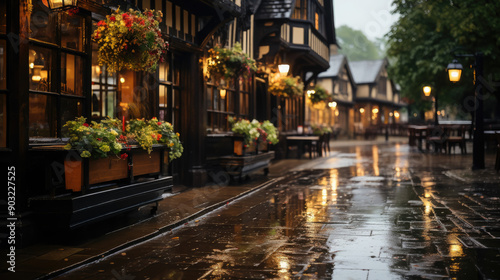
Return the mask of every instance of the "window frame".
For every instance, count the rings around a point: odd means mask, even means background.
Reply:
[[[54,99],[54,104],[46,105],[45,111],[50,106],[55,106],[55,116],[48,119],[49,127],[49,136],[41,138],[62,138],[63,118],[64,112],[63,103],[66,101],[72,101],[76,102],[77,106],[81,106],[81,116],[88,116],[90,109],[88,102],[91,92],[89,84],[89,74],[87,70],[91,64],[89,51],[91,52],[90,43],[90,30],[89,26],[92,22],[90,12],[80,10],[76,15],[82,18],[83,38],[81,51],[62,46],[62,37],[61,33],[62,15],[58,14],[56,22],[55,31],[56,43],[47,42],[33,38],[29,38],[29,47],[30,51],[34,47],[46,49],[52,52],[50,75],[52,75],[50,88],[46,91],[35,90],[30,88],[28,92],[29,96],[44,96],[48,99]],[[69,54],[80,57],[83,71],[81,76],[82,80],[81,95],[64,93],[63,94],[61,85],[62,77],[62,71],[61,62],[63,54]],[[39,136],[31,135],[32,131],[30,128],[29,133],[30,143]],[[33,123],[29,119],[30,127]],[[28,64],[22,67],[30,67]],[[53,114],[54,112],[49,112],[49,114]]]

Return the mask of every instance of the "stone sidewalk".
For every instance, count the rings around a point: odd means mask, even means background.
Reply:
[[[274,184],[285,174],[293,168],[312,166],[313,162],[320,162],[325,161],[327,157],[312,159],[289,159],[277,161],[271,165],[269,178],[259,175],[253,176],[252,180],[242,184],[229,186],[211,185],[200,188],[185,188],[178,186],[160,202],[159,207],[155,216],[151,216],[149,207],[143,207],[136,212],[78,230],[65,238],[55,237],[51,240],[21,249],[16,252],[16,274],[6,272],[7,265],[2,261],[0,279],[47,279],[114,253],[134,245],[183,225],[196,222],[199,217],[261,188]],[[475,180],[497,182],[499,177],[497,173],[488,169],[483,171],[455,170],[447,170],[445,175],[471,182]],[[332,142],[331,149],[359,145],[368,145],[388,143],[404,143],[407,138],[392,138],[386,141],[382,136],[375,140],[337,141]],[[492,155],[488,155],[488,167],[491,163]],[[1,251],[4,257],[7,252]]]

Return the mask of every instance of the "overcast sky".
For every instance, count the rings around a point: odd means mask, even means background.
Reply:
[[[390,26],[397,20],[397,16],[391,14],[392,9],[391,6],[392,0],[334,0],[334,14],[335,26],[347,25],[354,29],[360,30],[371,40],[382,37],[390,30]]]

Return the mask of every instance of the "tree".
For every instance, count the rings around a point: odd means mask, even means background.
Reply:
[[[380,50],[376,44],[368,39],[363,32],[359,30],[355,30],[348,26],[343,25],[336,29],[336,36],[340,46],[339,53],[345,55],[350,61],[369,60],[379,59],[383,57]]]
[[[499,69],[498,62],[500,55],[500,39],[495,35],[500,33],[500,2],[485,0],[442,0],[438,1],[420,0],[411,1],[405,0],[393,0],[394,13],[399,13],[400,17],[387,35],[389,44],[388,53],[391,63],[389,73],[394,81],[400,85],[402,95],[413,101],[415,106],[420,109],[425,109],[430,103],[422,100],[422,86],[431,85],[438,94],[440,105],[456,104],[472,114],[474,107],[467,102],[473,94],[472,73],[467,66],[474,61],[461,59],[464,68],[462,81],[457,85],[451,85],[446,75],[446,67],[453,58],[453,54],[470,53],[481,51],[485,54],[485,78],[495,80]]]

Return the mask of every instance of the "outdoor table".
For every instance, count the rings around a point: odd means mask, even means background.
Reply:
[[[409,142],[410,146],[414,146],[417,144],[420,151],[421,149],[422,151],[422,140],[426,138],[426,132],[428,127],[427,126],[423,126],[411,125],[412,126],[408,126],[409,132]]]
[[[320,137],[318,136],[290,136],[286,137],[286,156],[288,159],[288,148],[291,146],[298,146],[298,153],[297,158],[301,159],[303,152],[304,154],[304,149],[305,145],[309,145],[309,158],[312,158],[312,145],[314,145],[319,141]]]

